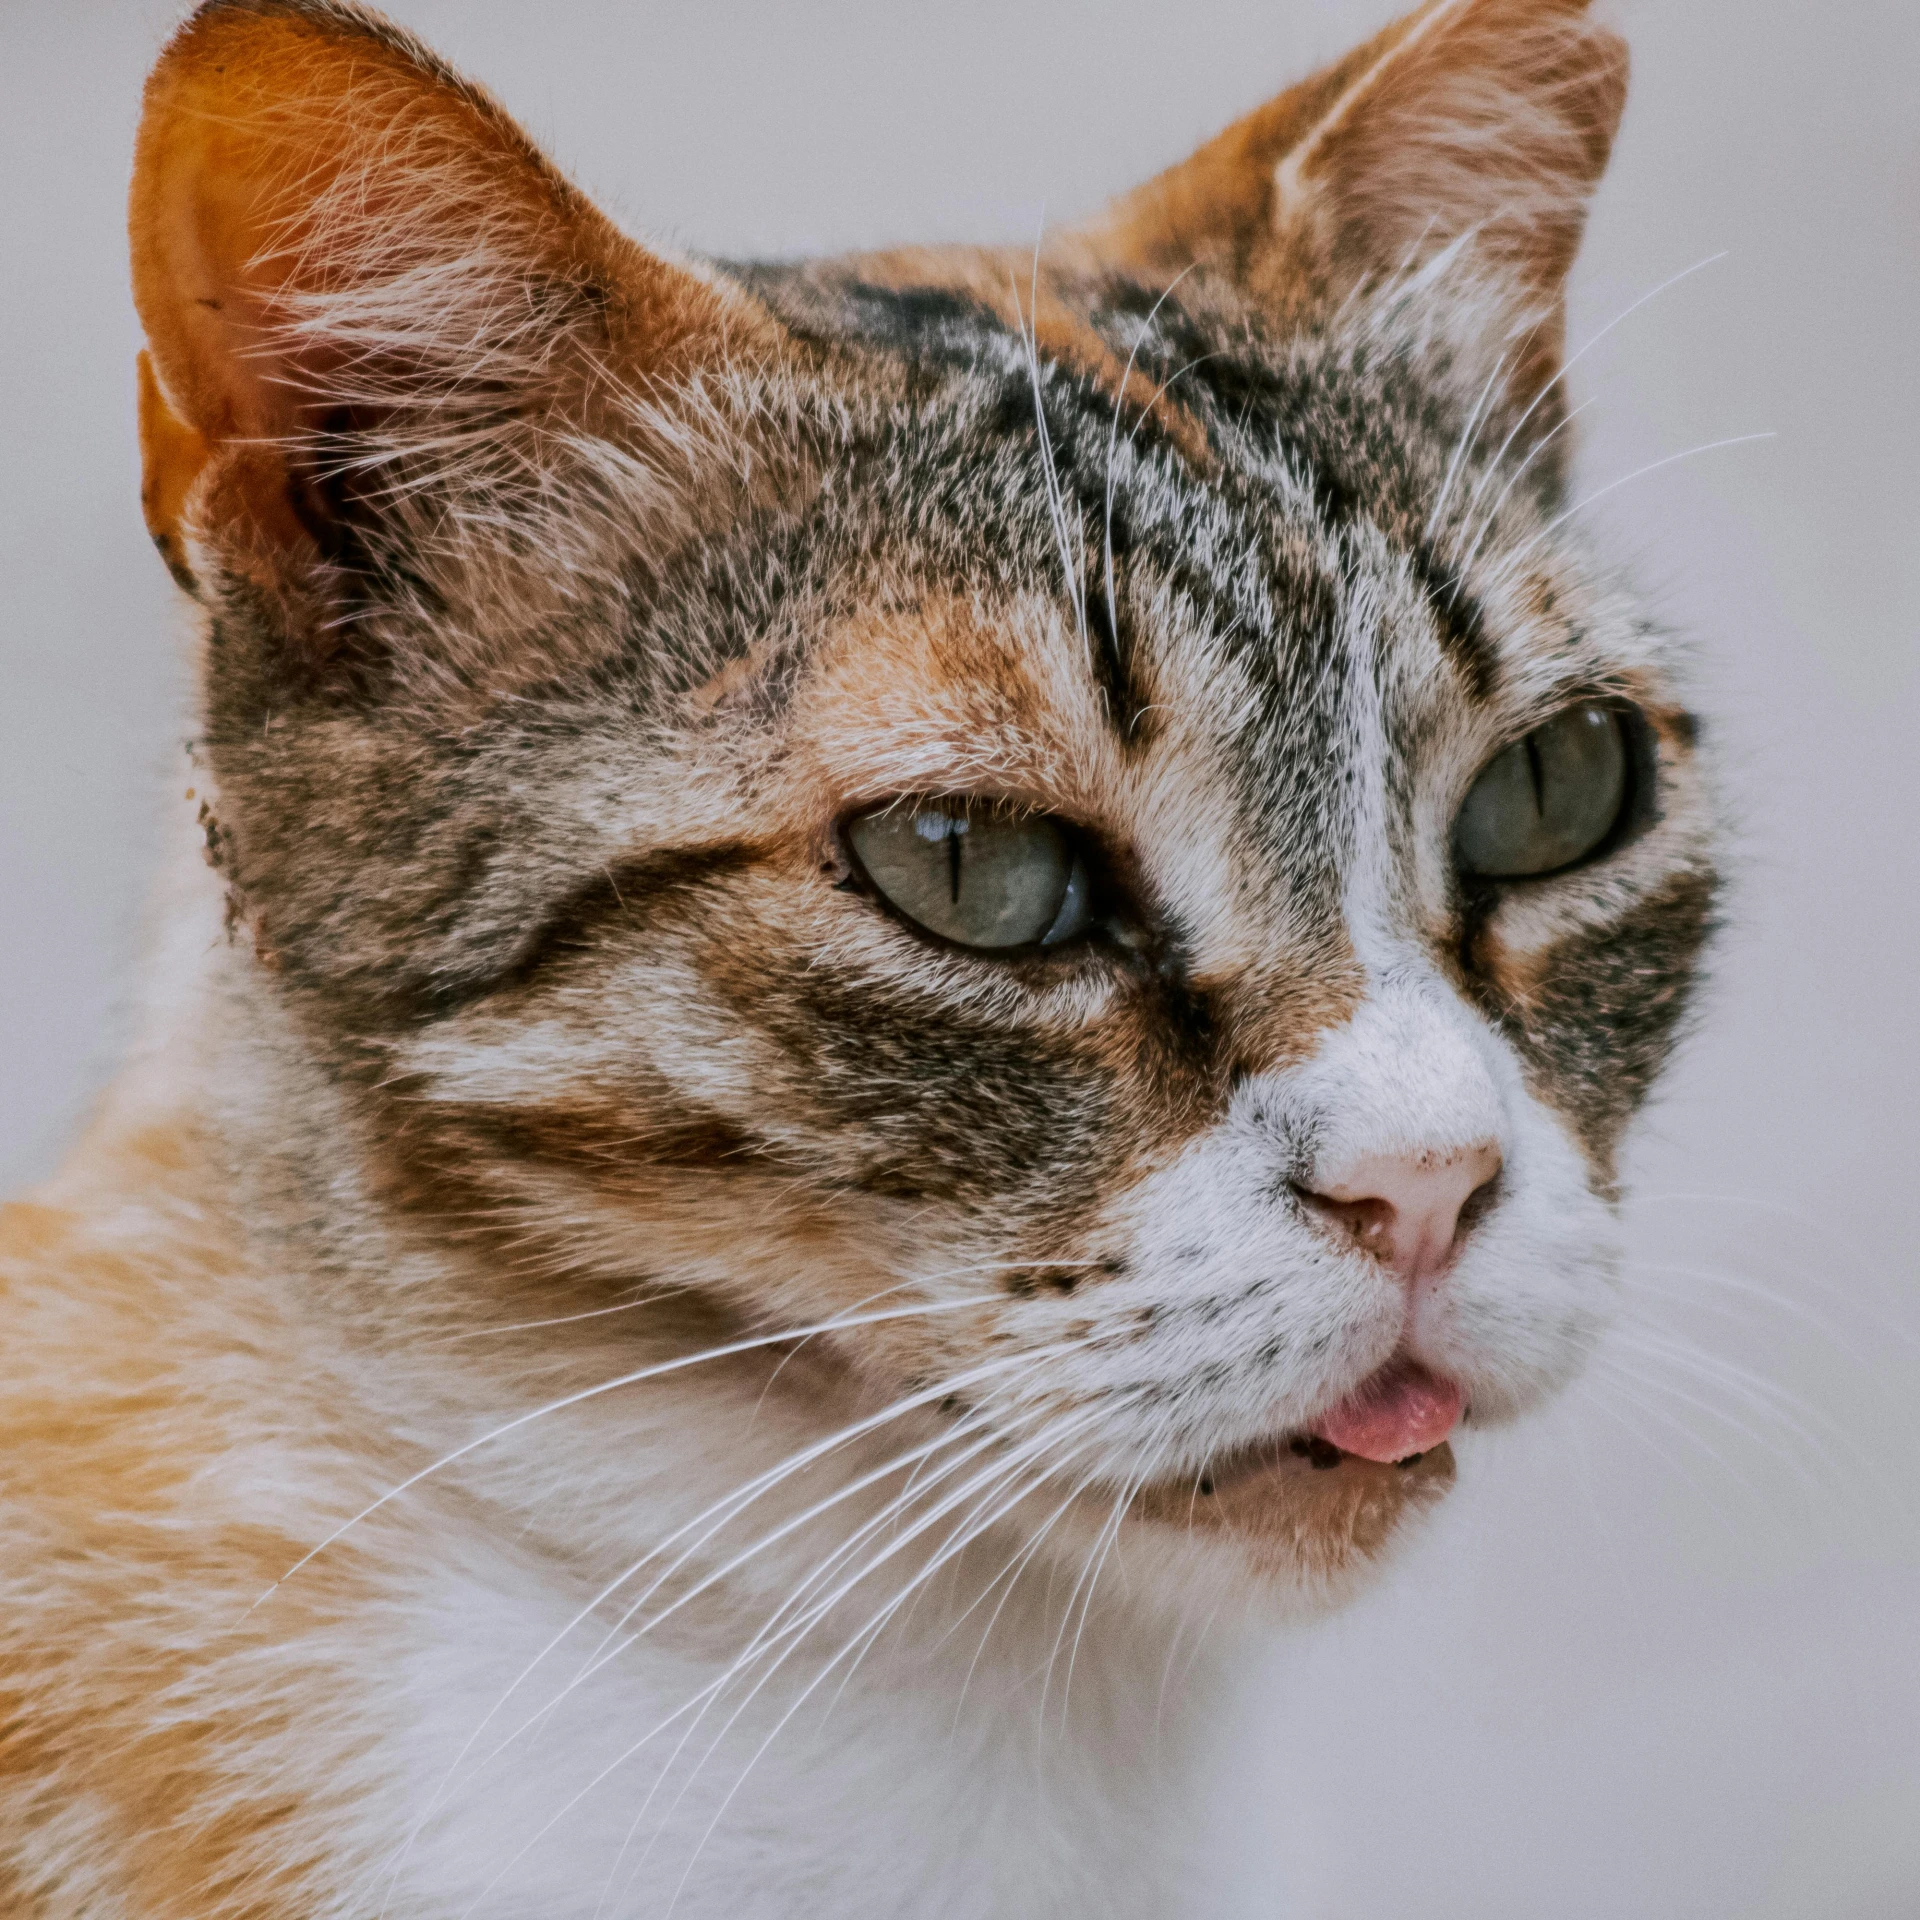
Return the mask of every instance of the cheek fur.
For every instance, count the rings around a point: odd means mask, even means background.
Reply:
[[[1535,1096],[1565,1116],[1588,1158],[1600,1188],[1611,1192],[1620,1138],[1683,1034],[1696,989],[1701,951],[1714,929],[1719,882],[1709,869],[1680,871],[1606,926],[1571,936],[1523,964],[1505,962],[1495,949],[1482,980],[1484,1003],[1523,1060]]]

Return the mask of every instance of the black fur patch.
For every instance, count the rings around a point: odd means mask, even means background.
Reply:
[[[1516,1043],[1540,1098],[1569,1115],[1589,1153],[1602,1165],[1610,1165],[1625,1124],[1645,1098],[1683,1028],[1692,1002],[1700,950],[1713,930],[1718,881],[1706,870],[1682,871],[1609,927],[1555,947],[1537,983],[1522,1000],[1493,1007],[1501,1024]]]

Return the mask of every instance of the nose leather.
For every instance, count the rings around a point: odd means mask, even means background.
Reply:
[[[1327,1225],[1350,1236],[1385,1265],[1410,1288],[1447,1270],[1462,1238],[1462,1213],[1497,1177],[1503,1164],[1498,1147],[1487,1142],[1444,1155],[1378,1156],[1357,1159],[1301,1191],[1303,1202]]]

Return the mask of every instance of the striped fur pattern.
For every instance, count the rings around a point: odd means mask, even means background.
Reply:
[[[1574,0],[1439,0],[1037,255],[899,252],[784,268],[670,261],[614,234],[485,97],[371,14],[325,0],[212,0],[173,41],[152,84],[133,201],[150,524],[206,622],[193,806],[207,863],[181,882],[152,1041],[62,1180],[5,1219],[11,1334],[0,1885],[23,1916],[973,1916],[1201,1913],[1197,1756],[1246,1629],[1340,1599],[1453,1477],[1450,1450],[1382,1467],[1306,1443],[1314,1416],[1412,1344],[1464,1390],[1470,1426],[1512,1419],[1572,1377],[1606,1322],[1615,1276],[1616,1149],[1680,1031],[1714,900],[1711,805],[1668,644],[1568,517],[1559,289],[1619,110],[1623,57]],[[987,799],[1074,822],[1092,861],[1095,930],[1060,947],[990,957],[923,936],[873,892],[844,834],[861,811],[912,797]],[[1600,858],[1540,882],[1463,879],[1452,824],[1475,775],[1500,749],[1578,701],[1625,715],[1632,800]],[[1503,1169],[1452,1271],[1417,1301],[1301,1204],[1330,1163],[1490,1140]]]

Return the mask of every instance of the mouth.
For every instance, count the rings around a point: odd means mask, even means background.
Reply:
[[[1448,1438],[1464,1412],[1459,1385],[1400,1355],[1302,1429],[1215,1456],[1200,1473],[1142,1490],[1132,1505],[1136,1518],[1230,1541],[1269,1572],[1338,1574],[1379,1554],[1407,1514],[1430,1505],[1453,1483],[1455,1464]]]
[[[1189,1484],[1205,1499],[1233,1489],[1241,1480],[1268,1474],[1282,1452],[1322,1472],[1351,1461],[1410,1469],[1446,1442],[1465,1412],[1460,1386],[1403,1354],[1390,1361],[1301,1430],[1274,1441],[1256,1443],[1216,1457]]]
[[[1302,1461],[1314,1471],[1328,1471],[1349,1463],[1412,1469],[1427,1455],[1444,1446],[1464,1414],[1464,1397],[1458,1384],[1435,1373],[1409,1356],[1399,1354],[1299,1431],[1216,1454],[1197,1475],[1185,1475],[1178,1484],[1188,1495],[1207,1500],[1237,1491],[1243,1482],[1266,1479],[1284,1459]]]
[[[1435,1374],[1416,1360],[1402,1356],[1387,1363],[1311,1424],[1305,1437],[1310,1458],[1315,1446],[1378,1464],[1404,1464],[1446,1442],[1463,1413],[1463,1395],[1457,1383]]]

